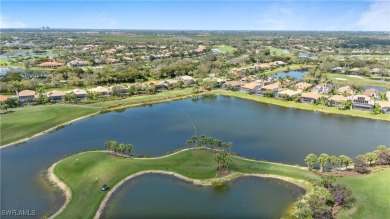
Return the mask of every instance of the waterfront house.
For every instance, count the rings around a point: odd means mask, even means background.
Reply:
[[[386,114],[390,114],[390,101],[378,101],[378,103],[381,108],[382,113]]]
[[[96,94],[99,97],[104,97],[109,96],[111,92],[110,91],[108,88],[100,86],[98,86],[98,87],[90,89],[89,91]]]
[[[164,82],[152,81],[148,83],[150,84],[148,85],[153,85],[155,86],[157,91],[161,91],[169,89],[168,88],[168,87]]]
[[[4,102],[5,101],[10,98],[10,96],[2,95],[0,95],[0,104],[1,106]]]
[[[321,97],[321,95],[316,93],[302,93],[301,95],[300,102],[304,103],[315,104]]]
[[[184,84],[188,85],[195,84],[196,82],[196,81],[193,77],[186,75],[182,76],[181,77],[180,75],[179,80],[184,82]]]
[[[286,96],[290,97],[297,96],[302,93],[302,90],[298,90],[294,91],[294,90],[287,89],[285,90],[280,91],[275,94],[275,98],[284,98],[282,97]]]
[[[230,90],[236,91],[240,90],[241,85],[242,87],[242,82],[238,81],[228,81],[230,82],[225,82],[222,86],[222,88]]]
[[[334,95],[329,98],[329,106],[335,107],[339,107],[340,106],[345,102],[349,100],[349,98],[342,95]]]
[[[306,90],[312,87],[313,85],[309,83],[305,82],[300,82],[296,84],[295,87],[297,89],[302,90]]]
[[[55,91],[47,92],[46,94],[49,98],[51,102],[59,102],[63,100],[65,95],[65,92],[64,91],[60,91],[54,90]]]
[[[76,95],[76,99],[81,100],[79,99],[84,99],[86,97],[87,93],[87,91],[82,89],[75,89],[73,90],[65,92],[68,93],[74,93]]]
[[[47,61],[49,62],[44,62],[38,65],[38,67],[46,68],[50,68],[63,66],[63,63],[61,63],[54,61]]]
[[[249,93],[256,93],[256,92],[259,88],[260,90],[261,84],[257,82],[250,82],[245,84],[240,87],[240,92]]]
[[[341,67],[334,67],[336,68],[332,68],[331,71],[332,72],[342,72],[343,70],[343,68]]]
[[[276,83],[269,84],[262,87],[255,93],[257,93],[261,95],[264,95],[267,91],[273,94],[275,94],[279,89],[280,83],[278,82],[274,82]]]
[[[36,92],[31,90],[23,90],[18,93],[18,96],[19,102],[23,104],[24,103],[33,102],[35,98]]]
[[[172,79],[168,79],[163,82],[168,88],[173,87],[178,83],[178,80]]]
[[[381,74],[381,70],[378,68],[374,68],[371,70],[371,74],[379,74],[380,75]]]
[[[353,109],[362,110],[370,110],[374,108],[374,102],[371,98],[371,97],[364,95],[354,95],[352,99],[352,107]]]
[[[380,91],[379,91],[375,89],[368,89],[364,91],[363,95],[369,96],[375,98],[375,99],[379,99],[381,98]]]
[[[129,92],[129,90],[127,86],[120,84],[116,85],[114,85],[110,87],[109,86],[109,91],[110,89],[111,93],[115,93],[117,95],[127,95]]]
[[[386,94],[387,100],[390,100],[390,91],[387,91]]]

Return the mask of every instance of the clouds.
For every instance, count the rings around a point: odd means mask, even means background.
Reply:
[[[26,24],[20,21],[8,21],[10,20],[6,17],[0,16],[0,28],[26,28],[27,26]]]
[[[357,23],[357,27],[362,30],[369,31],[390,31],[390,2],[388,1],[376,1],[372,3],[371,4],[368,11],[364,12]]]

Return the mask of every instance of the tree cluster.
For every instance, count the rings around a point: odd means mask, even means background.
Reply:
[[[128,144],[126,145],[122,143],[119,143],[115,141],[108,141],[104,143],[106,144],[104,145],[107,150],[112,152],[114,154],[118,152],[119,153],[123,156],[126,151],[127,151],[130,156],[133,148],[133,146],[132,144]]]

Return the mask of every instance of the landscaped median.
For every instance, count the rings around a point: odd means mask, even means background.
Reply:
[[[222,178],[215,178],[217,165],[214,159],[214,151],[209,149],[186,149],[166,156],[155,158],[146,158],[142,159],[132,158],[124,158],[112,155],[108,152],[86,152],[69,157],[53,165],[49,173],[55,174],[49,178],[57,178],[67,186],[62,185],[62,189],[67,191],[68,197],[67,202],[62,210],[56,218],[93,218],[97,212],[103,209],[105,203],[101,204],[108,192],[101,191],[101,185],[106,184],[113,189],[116,185],[134,176],[133,174],[148,173],[154,172],[171,174],[200,185],[210,185],[214,182],[232,179],[241,176],[250,175],[275,178],[287,181],[295,184],[307,190],[311,190],[311,181],[319,180],[319,176],[303,168],[288,165],[250,160],[235,156],[229,166],[233,173]]]

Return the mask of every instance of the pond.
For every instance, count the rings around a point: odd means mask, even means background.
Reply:
[[[185,141],[195,134],[209,136],[234,143],[232,150],[240,155],[245,157],[284,163],[305,165],[303,161],[308,153],[339,155],[344,154],[352,157],[373,150],[381,144],[390,146],[390,126],[388,122],[319,113],[280,107],[234,98],[219,96],[209,96],[204,98],[188,99],[148,106],[127,109],[120,112],[111,112],[78,121],[57,131],[30,140],[17,146],[0,149],[1,169],[1,197],[2,209],[35,209],[38,215],[52,213],[64,203],[60,192],[50,187],[44,178],[46,170],[54,163],[67,156],[93,148],[104,149],[104,142],[111,140],[134,144],[134,153],[155,156],[163,155],[170,151],[185,147]]]
[[[303,52],[299,52],[298,57],[303,58],[311,58],[315,57],[315,55]]]
[[[308,71],[289,71],[285,72],[280,72],[276,74],[273,75],[274,78],[280,78],[278,77],[285,78],[287,76],[289,76],[295,78],[296,81],[302,80],[304,74],[308,73]]]
[[[153,174],[147,174],[131,179],[114,192],[103,212],[102,218],[280,218],[291,203],[297,200],[300,196],[304,194],[304,190],[292,184],[279,180],[266,178],[250,177],[242,177],[229,182],[225,185],[216,187],[212,186],[198,186],[188,182],[185,182],[172,176]]]
[[[43,53],[39,53],[39,54],[33,52],[23,51],[17,51],[19,52],[15,52],[4,54],[0,54],[0,59],[10,58],[17,57],[30,56],[39,55],[43,55],[48,54],[47,52]]]
[[[382,92],[387,90],[386,89],[385,87],[377,86],[363,86],[363,88],[367,90],[368,89],[375,89]]]

